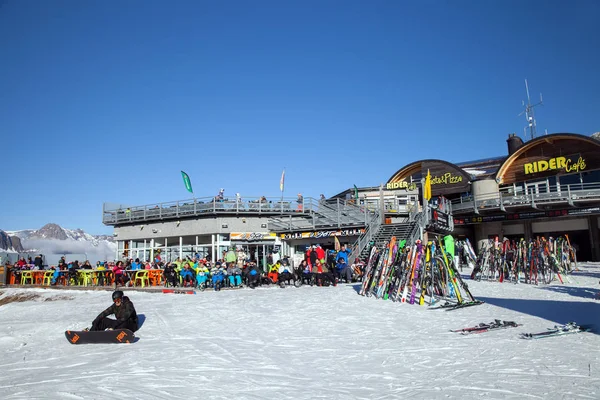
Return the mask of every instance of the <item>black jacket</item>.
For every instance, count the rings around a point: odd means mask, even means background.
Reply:
[[[120,307],[113,303],[113,304],[97,316],[96,320],[100,320],[110,315],[114,314],[117,320],[117,321],[121,322],[123,326],[127,326],[134,331],[137,331],[138,327],[138,319],[137,314],[135,308],[133,304],[127,296],[124,296]]]

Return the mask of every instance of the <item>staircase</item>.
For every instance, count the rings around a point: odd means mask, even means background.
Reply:
[[[377,231],[373,236],[370,242],[374,242],[375,246],[381,248],[385,243],[390,241],[393,235],[394,237],[395,235],[397,242],[407,238],[407,241],[415,229],[418,228],[417,223],[413,221],[414,222],[381,225]],[[371,246],[367,245],[362,250],[359,257],[363,260],[368,259]]]
[[[338,199],[327,201],[318,201],[312,198],[305,198],[303,205],[303,212],[285,212],[280,215],[269,218],[269,227],[272,231],[279,232],[324,229],[363,227],[367,224],[371,217],[371,212],[361,207],[355,205],[351,202]]]

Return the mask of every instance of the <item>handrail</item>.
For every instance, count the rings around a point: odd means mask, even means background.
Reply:
[[[555,186],[548,188],[551,190],[536,192],[533,187],[529,187],[527,192],[509,193],[507,188],[502,188],[500,192],[475,197],[471,195],[452,200],[453,211],[471,211],[479,209],[484,209],[511,207],[520,207],[524,206],[535,207],[541,204],[564,203],[573,204],[573,201],[579,201],[600,200],[600,184],[593,183],[591,184],[574,184]]]
[[[351,253],[354,258],[358,257],[362,251],[364,249],[377,233],[382,223],[380,214],[376,210],[372,214],[367,213],[368,217],[365,226],[365,230],[357,239],[351,247]],[[368,212],[366,208],[364,212]]]

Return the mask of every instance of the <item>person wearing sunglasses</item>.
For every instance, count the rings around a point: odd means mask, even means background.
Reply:
[[[124,295],[123,291],[118,290],[112,293],[113,304],[97,316],[95,320],[93,321],[91,331],[101,331],[109,329],[128,329],[134,332],[138,330],[138,317],[134,306],[129,297],[125,296]],[[114,315],[117,319],[108,318],[109,315]]]

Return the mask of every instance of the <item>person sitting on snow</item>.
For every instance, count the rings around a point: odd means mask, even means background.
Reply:
[[[220,263],[218,262],[217,262],[215,267],[211,272],[213,285],[215,291],[219,291],[222,287],[224,283],[225,279],[225,272],[224,268],[222,268]]]
[[[204,262],[200,262],[198,267],[196,271],[197,272],[197,276],[196,278],[198,286],[204,284],[206,285],[210,272],[205,263]]]
[[[252,289],[253,289],[260,284],[260,272],[259,272],[255,263],[250,263],[250,264],[248,268],[246,277],[247,281],[246,280],[246,285]]]
[[[227,270],[227,274],[229,279],[229,283],[230,287],[234,287],[241,286],[242,282],[241,270],[234,262],[230,262],[228,267]]]
[[[295,278],[291,271],[292,271],[291,267],[286,263],[281,263],[278,271],[279,277],[278,275],[279,282],[287,282],[288,286],[290,283],[290,281],[295,281]]]
[[[267,276],[271,281],[273,283],[277,283],[278,281],[279,272],[278,272],[281,265],[279,259],[276,263],[271,266],[267,275]]]
[[[183,286],[195,286],[195,274],[191,267],[190,263],[186,262],[183,266],[183,268],[180,272],[180,276],[181,280]]]
[[[326,265],[323,264],[322,265],[318,259],[316,262],[317,266],[316,271],[315,277],[315,281],[318,286],[327,286],[331,285],[336,286],[336,280],[334,274],[328,269]],[[315,271],[315,269],[313,269],[313,274]]]
[[[351,283],[352,279],[352,269],[350,268],[342,257],[341,257],[337,259],[336,270],[336,274],[339,279],[345,279],[347,283]]]
[[[165,287],[172,286],[172,287],[176,287],[178,278],[176,269],[174,264],[170,262],[168,262],[163,271],[163,274],[165,282]]]
[[[122,291],[118,290],[112,293],[113,304],[110,306],[96,317],[92,324],[91,331],[102,331],[108,329],[128,329],[134,332],[138,330],[138,317],[134,305],[126,295],[125,297]],[[114,314],[116,318],[116,320],[107,317]]]
[[[308,263],[306,259],[300,263],[300,264],[297,269],[297,275],[299,280],[304,284],[309,284],[311,283],[312,275],[311,268]]]

